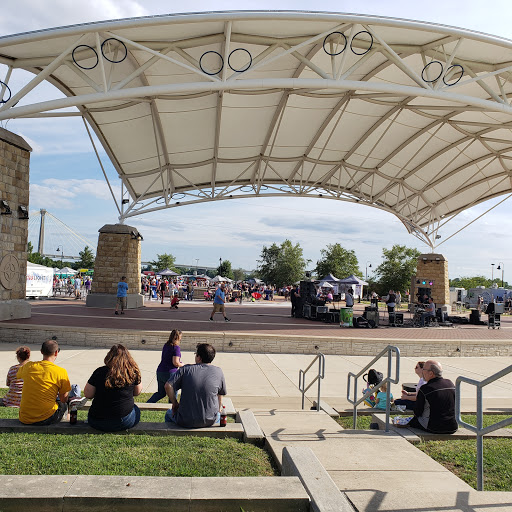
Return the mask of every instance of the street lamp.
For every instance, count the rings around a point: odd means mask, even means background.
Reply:
[[[504,288],[504,264],[503,262],[499,262],[497,269],[498,270],[502,269],[502,288]]]
[[[56,250],[57,252],[61,252],[61,270],[63,267],[63,256],[64,258],[63,251],[63,246],[61,245],[60,244]]]
[[[372,264],[368,261],[366,263],[365,280],[366,281],[367,281],[368,269],[369,268],[371,269],[372,268]]]
[[[495,264],[493,263],[491,264],[492,270],[491,284],[491,288],[492,287],[494,279],[494,268]]]
[[[199,258],[194,259],[196,260],[196,276],[198,272],[198,264]]]

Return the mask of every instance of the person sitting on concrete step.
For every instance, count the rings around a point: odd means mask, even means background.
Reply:
[[[168,410],[165,416],[165,421],[175,423],[181,427],[192,428],[209,427],[219,422],[222,405],[222,396],[226,394],[226,385],[222,369],[211,364],[216,354],[215,348],[209,344],[204,343],[197,345],[194,365],[186,365],[180,368],[165,384],[165,389],[173,408]],[[181,388],[181,398],[179,403],[176,398],[177,393]]]

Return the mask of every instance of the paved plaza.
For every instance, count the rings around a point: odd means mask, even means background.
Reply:
[[[251,409],[267,439],[267,446],[279,463],[285,446],[307,447],[312,450],[339,489],[344,491],[357,511],[382,511],[503,512],[512,510],[512,493],[477,492],[419,450],[398,434],[372,431],[344,431],[327,413],[308,410],[316,398],[316,386],[307,393],[305,411],[301,411],[301,395],[298,389],[298,373],[312,361],[313,354],[218,352],[214,363],[222,368],[226,377],[228,394],[237,410]],[[130,310],[123,316],[114,316],[112,311],[85,307],[82,302],[67,300],[34,302],[32,318],[14,323],[26,325],[58,325],[72,330],[93,328],[116,329],[128,332],[135,329],[167,331],[177,327],[184,331],[257,333],[263,337],[267,334],[330,336],[341,339],[345,336],[373,336],[377,339],[391,339],[399,347],[404,340],[414,339],[428,348],[430,340],[451,339],[466,336],[492,344],[493,339],[508,340],[511,333],[512,321],[504,317],[502,330],[490,330],[485,326],[462,325],[451,328],[382,328],[372,330],[344,329],[334,325],[289,317],[289,304],[282,303],[230,304],[227,309],[232,322],[208,321],[211,303],[196,302],[182,303],[178,312],[154,301],[141,310]],[[371,360],[371,356],[327,355],[325,378],[322,382],[322,400],[338,411],[347,411],[351,407],[346,398],[347,372],[356,373]],[[56,363],[67,369],[72,382],[84,386],[94,369],[102,365],[108,347],[63,345]],[[512,363],[512,357],[458,357],[438,357],[444,367],[445,376],[454,381],[460,374],[480,381]],[[485,388],[484,403],[487,411],[512,411],[512,373]],[[129,349],[142,370],[143,392],[153,392],[157,389],[155,371],[160,359],[160,348]],[[0,375],[5,375],[10,365],[15,363],[14,351],[17,345],[1,340],[2,326],[13,322],[1,322],[0,327]],[[414,367],[417,358],[401,356],[400,382],[416,382]],[[475,410],[475,390],[466,385],[462,391],[462,410],[470,412]],[[194,363],[192,350],[183,350],[182,360],[186,363]],[[34,351],[32,359],[39,359],[40,343],[34,343],[29,346]],[[385,373],[386,361],[381,361],[374,366]],[[400,392],[400,385],[393,385],[391,391],[397,396]],[[421,488],[421,498],[411,488]]]

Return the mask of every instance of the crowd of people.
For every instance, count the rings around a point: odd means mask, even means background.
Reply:
[[[9,368],[7,376],[8,393],[0,401],[2,406],[19,408],[19,421],[24,424],[42,426],[58,423],[72,410],[83,407],[88,399],[93,400],[88,412],[87,421],[91,427],[104,432],[113,432],[133,428],[140,420],[140,410],[133,399],[143,391],[140,368],[126,347],[121,344],[114,344],[104,358],[104,365],[96,368],[85,385],[82,398],[79,385],[71,384],[67,371],[55,363],[61,351],[56,340],[46,340],[41,347],[42,361],[30,361],[31,352],[27,346],[21,346],[16,351],[17,364]],[[147,401],[153,403],[167,396],[171,406],[165,416],[165,421],[187,428],[208,427],[219,423],[222,406],[222,396],[226,394],[226,386],[222,369],[211,364],[216,354],[214,346],[206,343],[198,344],[194,356],[194,364],[184,364],[181,359],[180,344],[183,332],[174,329],[162,350],[161,360],[156,370],[158,389]]]
[[[78,274],[74,276],[62,277],[56,274],[55,273],[53,280],[53,295],[62,294],[75,297],[75,299],[84,299],[91,290],[92,284],[92,276],[82,276]]]

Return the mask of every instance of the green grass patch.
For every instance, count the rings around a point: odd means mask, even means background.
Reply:
[[[362,430],[366,430],[370,428],[371,416],[365,416],[357,415],[357,429]],[[353,429],[353,416],[344,416],[336,418],[337,423],[345,429]]]
[[[417,445],[418,448],[448,469],[464,481],[476,489],[477,482],[476,465],[476,440],[447,440],[445,441],[431,441]],[[512,439],[484,439],[484,491],[512,491]]]
[[[177,436],[124,435],[102,434],[62,435],[11,433],[3,433],[0,445],[0,474],[62,475],[67,474],[104,475],[200,477],[263,476],[274,476],[278,474],[268,453],[261,448],[232,439],[217,439],[205,437]]]

